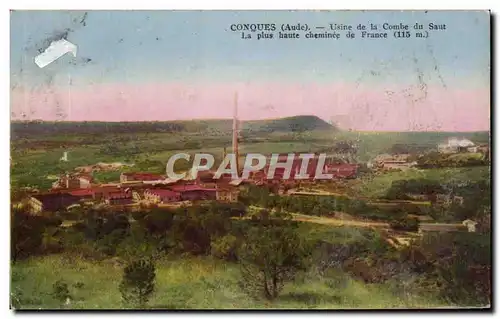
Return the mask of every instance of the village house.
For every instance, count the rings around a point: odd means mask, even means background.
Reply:
[[[206,188],[199,185],[191,184],[183,184],[185,185],[179,184],[181,185],[173,185],[169,187],[170,190],[176,192],[180,193],[181,199],[182,201],[212,200],[216,199],[216,188]]]
[[[476,232],[476,226],[479,224],[473,220],[467,219],[462,222],[462,224],[467,228],[469,232]]]
[[[474,153],[478,151],[477,147],[473,142],[469,140],[464,138],[460,139],[455,137],[453,138],[448,139],[447,143],[443,143],[438,145],[438,151],[441,153],[446,154],[462,152],[472,152]]]
[[[393,170],[407,170],[417,165],[416,161],[410,161],[410,154],[393,154],[395,155],[387,154],[381,154],[376,157],[370,164],[369,166],[374,169],[379,170],[384,170],[388,171]]]
[[[105,200],[106,195],[111,193],[118,192],[119,192],[121,188],[120,189],[119,185],[113,184],[102,184],[100,185],[96,185],[91,188],[91,190],[93,194],[93,200],[96,202],[106,201]]]
[[[166,203],[177,202],[181,201],[181,194],[178,192],[173,191],[166,189],[149,189],[144,192],[144,199],[148,201],[149,202],[157,204],[160,203]]]
[[[468,148],[467,146],[466,151],[470,153],[474,153],[478,152],[478,147],[476,146],[471,146],[469,147]]]
[[[60,176],[58,180],[52,184],[52,189],[74,189],[91,188],[93,179],[91,175],[85,174],[65,174]]]
[[[85,202],[88,203],[92,202],[95,198],[95,191],[92,189],[79,189],[75,190],[72,190],[67,193],[69,194],[76,197],[80,199],[81,202]]]
[[[72,195],[68,193],[44,193],[42,194],[37,194],[31,195],[28,201],[28,210],[33,214],[39,214],[43,212],[56,212],[65,209],[70,206],[79,202],[80,198]]]
[[[237,189],[225,188],[217,188],[216,191],[216,200],[220,201],[231,202],[237,202],[238,200],[238,193],[239,193]]]
[[[326,173],[333,174],[334,178],[347,179],[352,178],[356,178],[358,173],[359,166],[358,164],[340,163],[338,164],[330,164],[326,165],[326,170],[325,168]]]
[[[104,202],[108,205],[124,205],[131,204],[133,201],[132,192],[128,191],[128,192],[117,190],[119,191],[110,192],[103,195]]]

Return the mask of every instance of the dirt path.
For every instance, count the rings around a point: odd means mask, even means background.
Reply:
[[[292,217],[294,221],[306,222],[319,224],[328,225],[335,227],[347,226],[356,227],[379,228],[389,228],[389,223],[370,221],[360,221],[344,219],[340,219],[324,217],[312,216],[305,215],[292,213]],[[249,217],[233,217],[233,219],[252,219]]]
[[[325,217],[313,216],[298,214],[292,214],[294,220],[306,222],[310,222],[314,223],[330,225],[335,226],[343,226],[364,227],[389,228],[389,223],[384,222],[370,221],[353,220],[345,219],[341,219]],[[463,227],[463,225],[459,223],[420,223],[420,226],[433,226],[436,228],[443,227],[443,229],[451,227]]]
[[[343,226],[361,227],[376,228],[389,228],[389,224],[384,222],[368,221],[362,221],[343,219],[339,219],[324,217],[303,215],[301,214],[292,214],[294,220],[304,222],[308,222],[327,225],[336,226],[334,227]]]

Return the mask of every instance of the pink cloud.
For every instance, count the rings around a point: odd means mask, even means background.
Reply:
[[[490,102],[488,89],[454,89],[439,87],[367,86],[342,83],[317,84],[265,83],[211,84],[160,83],[135,85],[113,84],[76,88],[59,87],[52,90],[25,91],[18,89],[11,93],[12,111],[18,119],[23,112],[30,119],[55,120],[59,118],[58,114],[65,114],[64,119],[74,121],[161,121],[200,118],[232,118],[234,93],[238,91],[240,119],[245,120],[272,118],[297,115],[316,115],[326,120],[332,120],[344,128],[359,130],[405,131],[410,130],[472,131],[479,130],[489,130]]]

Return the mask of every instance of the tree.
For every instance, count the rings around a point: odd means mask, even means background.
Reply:
[[[126,261],[133,261],[141,258],[145,256],[151,256],[155,259],[158,258],[170,248],[170,244],[167,240],[167,236],[151,236],[145,228],[139,227],[132,227],[129,235],[117,245],[115,255]]]
[[[236,260],[236,253],[239,242],[237,237],[231,234],[226,235],[218,238],[211,242],[211,253],[215,256],[222,259],[231,260]]]
[[[14,261],[25,258],[42,251],[44,240],[44,233],[49,226],[56,227],[61,223],[60,219],[31,215],[26,211],[13,209],[11,212],[11,259]],[[50,234],[54,234],[54,230],[53,232]]]
[[[114,232],[120,232],[124,238],[127,235],[130,230],[130,223],[127,216],[124,214],[115,214],[117,215],[113,215],[109,216],[102,226],[102,231],[103,235],[108,235]]]
[[[212,241],[227,234],[231,225],[230,217],[225,214],[218,211],[216,206],[210,205],[203,206],[192,206],[179,209],[176,213],[173,225],[170,231],[171,237],[177,244],[177,249],[183,252],[194,254],[206,254],[210,253],[211,245]]]
[[[172,227],[173,223],[173,212],[168,209],[155,208],[140,221],[140,223],[145,225],[146,228],[150,234],[165,235],[168,230]]]
[[[284,284],[288,281],[292,281],[300,270],[306,270],[307,253],[303,243],[296,230],[291,223],[288,216],[277,216],[250,229],[247,234],[245,243],[240,248],[238,254],[238,258],[240,262],[242,279],[240,285],[244,290],[251,294],[263,295],[269,300],[275,299],[283,288]]]
[[[125,267],[121,283],[120,282],[119,289],[122,295],[122,298],[125,303],[134,305],[142,308],[145,307],[154,291],[155,285],[155,266],[152,260],[139,259],[130,263]]]

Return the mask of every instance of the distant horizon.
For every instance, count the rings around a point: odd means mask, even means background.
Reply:
[[[335,123],[331,123],[320,117],[313,115],[297,115],[293,116],[266,118],[255,120],[245,120],[239,119],[241,123],[248,122],[257,122],[262,121],[277,120],[302,116],[307,117],[317,117],[333,127],[330,128],[345,132],[374,133],[454,133],[458,134],[463,133],[478,133],[491,132],[490,129],[466,131],[451,131],[427,130],[429,131],[417,130],[400,131],[394,130],[357,130],[339,127]],[[153,120],[131,121],[115,121],[93,120],[83,120],[79,121],[71,120],[45,120],[41,119],[21,120],[16,119],[9,122],[14,123],[159,123],[180,122],[203,121],[227,121],[229,122],[233,120],[232,118],[191,118],[193,119],[170,120]],[[322,130],[328,130],[327,128]]]

